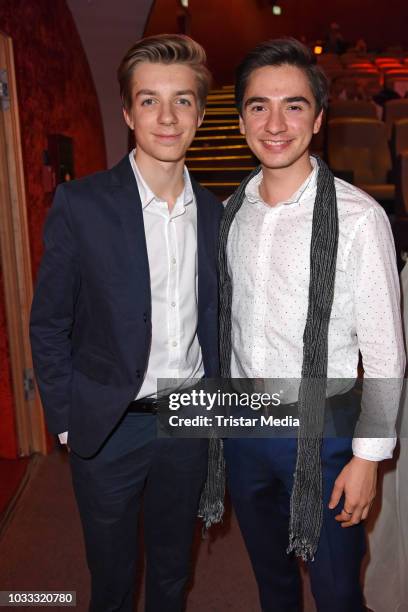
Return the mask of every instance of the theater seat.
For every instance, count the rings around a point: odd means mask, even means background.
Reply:
[[[345,101],[337,100],[339,101],[334,101],[329,104],[328,113],[329,120],[339,117],[356,117],[377,118],[377,112],[375,104],[369,101],[351,100],[343,100]]]
[[[404,216],[408,216],[408,150],[406,150],[401,152],[398,158],[397,187],[397,208],[396,210],[397,214]],[[407,235],[405,235],[406,240],[407,242]]]
[[[404,77],[400,77],[394,78],[385,76],[385,86],[389,89],[396,91],[402,98],[408,93],[408,76]]]
[[[388,181],[390,172],[392,168],[391,157],[387,141],[385,124],[377,119],[354,118],[337,118],[329,121],[327,131],[327,149],[329,166],[335,174],[352,173],[353,183],[379,201],[390,201],[395,199],[395,186]]]
[[[401,119],[393,123],[391,143],[391,149],[394,161],[396,161],[399,155],[404,151],[408,151],[408,118],[405,119]]]
[[[381,72],[385,74],[389,72],[389,71],[400,70],[404,70],[404,66],[398,62],[394,62],[392,63],[383,64],[379,66],[378,67],[378,68]]]
[[[333,80],[332,85],[331,92],[338,96],[341,91],[343,96],[345,94],[347,99],[352,100],[367,100],[371,99],[372,95],[381,90],[381,81],[379,73],[367,73],[362,77],[339,76]]]
[[[386,125],[387,131],[387,136],[390,140],[392,133],[392,128],[394,122],[400,119],[408,118],[408,99],[398,99],[394,100],[391,100],[385,103],[384,112],[384,117]]]
[[[376,68],[375,67],[371,62],[365,61],[362,61],[358,62],[353,62],[347,65],[347,69],[356,70],[367,70],[371,71]]]
[[[382,66],[383,65],[399,63],[399,61],[397,57],[391,56],[378,56],[378,57],[374,59],[374,63],[378,66]]]
[[[351,51],[342,54],[339,58],[341,62],[344,66],[349,66],[350,64],[366,62],[370,62],[370,57],[366,53]]]
[[[388,66],[386,70],[384,70],[384,74],[385,78],[398,78],[403,77],[403,78],[408,76],[408,68],[401,66],[392,66],[394,67],[389,67]]]

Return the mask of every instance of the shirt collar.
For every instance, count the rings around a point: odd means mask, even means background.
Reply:
[[[144,179],[136,163],[134,156],[136,149],[133,149],[129,154],[129,160],[135,176],[143,209],[144,209],[154,201],[158,202],[162,202],[162,199],[155,195]],[[184,182],[184,187],[177,199],[176,206],[180,203],[184,207],[194,202],[194,194],[190,177],[186,166],[184,166],[183,174]]]
[[[278,203],[278,205],[291,205],[296,204],[300,205],[301,201],[310,196],[316,188],[318,169],[318,163],[315,157],[310,156],[310,161],[312,166],[312,170],[305,180],[292,196],[286,200]],[[266,204],[260,194],[259,189],[263,176],[262,169],[258,174],[254,176],[248,184],[245,190],[245,195],[249,202]]]

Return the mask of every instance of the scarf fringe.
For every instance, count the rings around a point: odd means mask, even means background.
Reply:
[[[288,555],[294,552],[295,556],[301,558],[305,562],[310,561],[314,561],[314,556],[316,552],[316,548],[310,544],[307,538],[300,538],[291,534],[290,535],[289,545],[286,551]]]
[[[212,525],[222,521],[224,510],[225,482],[225,463],[223,453],[223,445],[222,440],[214,438],[210,438],[209,443],[208,470],[207,479],[202,492],[199,504],[198,517],[203,519],[203,535]]]

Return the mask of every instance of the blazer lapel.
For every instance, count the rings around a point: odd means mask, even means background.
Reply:
[[[150,297],[150,275],[142,206],[136,180],[127,155],[117,166],[112,169],[111,193],[115,201],[117,211],[119,215],[130,263],[135,272],[133,279],[130,279],[130,284],[134,292],[139,295],[147,291]]]
[[[198,299],[199,307],[207,293],[207,282],[209,275],[217,273],[214,267],[214,259],[211,255],[211,248],[213,244],[214,236],[210,233],[214,225],[209,217],[211,210],[206,201],[205,192],[197,182],[190,176],[197,204],[197,250],[198,272]]]

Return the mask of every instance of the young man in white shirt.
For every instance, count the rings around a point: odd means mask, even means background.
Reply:
[[[293,39],[267,41],[249,53],[238,67],[235,92],[241,131],[261,164],[229,200],[221,226],[220,262],[221,312],[221,368],[223,375],[238,378],[298,380],[299,395],[290,401],[298,401],[301,428],[302,422],[324,422],[325,389],[315,403],[309,380],[355,379],[360,350],[367,379],[403,379],[405,362],[400,316],[400,298],[393,240],[386,213],[368,194],[334,177],[323,162],[309,155],[311,137],[319,131],[328,98],[327,80],[315,64],[309,50]],[[294,612],[300,610],[300,584],[295,554],[307,560],[318,612],[363,612],[364,608],[359,579],[361,561],[364,554],[364,534],[361,522],[366,518],[376,491],[377,462],[392,456],[396,438],[338,438],[295,436],[291,438],[227,439],[224,445],[229,489],[258,583],[262,612]]]
[[[138,522],[143,493],[146,560],[146,585],[145,608],[148,612],[182,612],[185,586],[190,572],[190,553],[199,499],[207,471],[208,440],[189,439],[156,439],[157,402],[171,389],[159,393],[157,379],[176,379],[175,385],[187,384],[198,377],[218,375],[218,296],[216,262],[218,230],[223,205],[193,180],[184,164],[186,151],[202,121],[210,79],[202,47],[186,36],[162,35],[138,41],[125,55],[118,72],[125,121],[135,135],[136,148],[111,170],[59,186],[45,229],[45,254],[40,268],[32,310],[31,335],[34,363],[49,430],[69,445],[74,488],[82,522],[92,585],[90,611],[133,611]]]

